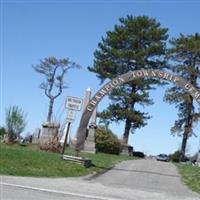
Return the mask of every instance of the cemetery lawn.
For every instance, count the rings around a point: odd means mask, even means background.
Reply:
[[[74,177],[87,175],[105,169],[109,168],[113,166],[119,162],[125,160],[136,159],[128,156],[122,156],[105,154],[101,153],[96,154],[88,153],[81,153],[81,156],[88,157],[86,158],[92,159],[93,166],[89,168],[86,168],[82,165],[67,161],[65,161],[60,158],[60,154],[48,152],[40,151],[37,145],[27,145],[21,146],[17,144],[12,145],[0,144],[0,175],[28,176],[37,177]],[[72,155],[74,152],[70,149],[66,147],[66,153]]]
[[[184,164],[176,164],[178,170],[182,177],[183,182],[192,190],[196,192],[200,193],[200,167]]]

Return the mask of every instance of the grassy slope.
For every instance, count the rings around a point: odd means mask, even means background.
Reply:
[[[180,174],[181,174],[183,182],[191,189],[196,192],[200,193],[200,167],[188,165],[182,164],[176,164],[177,167]]]
[[[104,168],[108,168],[119,162],[123,160],[133,159],[132,157],[124,156],[120,156],[105,154],[100,154],[102,153],[96,154],[83,153],[80,155],[92,159],[93,166],[89,168],[85,168],[81,165],[66,161],[60,159],[59,154],[47,152],[43,152],[39,150],[37,146],[32,145],[25,147],[17,145],[10,145],[0,144],[0,174],[8,175],[25,176],[53,177],[66,177],[81,176],[86,175]],[[69,154],[73,154],[72,150],[67,149]]]

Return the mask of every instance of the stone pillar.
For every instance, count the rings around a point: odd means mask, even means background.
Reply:
[[[84,151],[92,153],[96,153],[95,144],[95,134],[97,126],[96,125],[96,117],[97,111],[95,107],[95,110],[93,112],[90,123],[88,130],[87,138],[86,138],[84,146]],[[90,97],[91,95],[91,91],[89,91],[90,93]],[[86,93],[87,95],[87,91],[88,91],[87,89]]]
[[[95,136],[96,128],[94,127],[90,127],[88,131],[88,135],[85,141],[84,147],[84,151],[92,153],[96,153],[95,144]]]
[[[120,155],[129,155],[129,149],[128,145],[122,143],[122,149]]]
[[[120,155],[126,155],[133,156],[133,147],[129,145],[125,144],[122,143],[122,149]]]
[[[53,123],[48,122],[44,123],[42,125],[42,134],[40,138],[40,146],[41,146],[50,142],[53,142],[56,138],[57,140],[58,133],[60,126],[61,125],[57,123]]]

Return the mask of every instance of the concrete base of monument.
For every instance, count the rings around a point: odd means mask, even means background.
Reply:
[[[44,144],[48,143],[52,141],[55,141],[56,136],[57,137],[60,126],[61,125],[57,123],[53,123],[48,122],[44,123],[42,125],[42,134],[39,141],[41,147]]]
[[[84,149],[83,151],[86,152],[92,153],[96,153],[95,144],[95,129],[93,128],[89,128],[87,139],[85,140]]]
[[[83,152],[94,153],[96,153],[95,144],[93,141],[90,141],[86,140],[84,145],[84,149]]]
[[[121,151],[120,155],[124,155],[133,156],[133,147],[129,145],[124,144]]]

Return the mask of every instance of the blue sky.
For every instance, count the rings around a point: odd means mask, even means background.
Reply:
[[[48,107],[48,100],[38,86],[42,80],[43,77],[33,71],[31,66],[39,63],[39,60],[49,56],[55,56],[59,58],[68,57],[82,66],[81,70],[70,71],[66,77],[66,81],[69,87],[56,101],[54,113],[54,117],[63,123],[63,119],[66,114],[64,104],[66,96],[75,96],[83,98],[86,89],[90,87],[94,94],[100,88],[99,81],[94,74],[87,71],[87,66],[92,66],[93,62],[93,54],[102,36],[105,36],[106,31],[112,30],[114,26],[118,21],[119,17],[125,17],[128,13],[135,16],[142,15],[147,15],[156,19],[160,22],[162,27],[169,28],[169,38],[178,37],[179,33],[188,34],[192,34],[200,31],[199,21],[200,17],[200,1],[194,1],[125,1],[89,1],[40,0],[28,0],[24,1],[16,0],[1,0],[1,91],[1,102],[0,125],[4,125],[5,112],[5,108],[11,105],[17,105],[24,109],[28,114],[28,125],[26,131],[33,132],[35,128],[40,127],[42,122],[45,121]],[[176,111],[173,105],[169,105],[163,102],[163,97],[165,88],[159,88],[151,92],[151,97],[154,99],[155,105],[144,108],[152,117],[147,126],[141,129],[136,131],[136,134],[130,136],[129,142],[136,150],[143,151],[148,154],[169,153],[173,152],[180,146],[181,138],[170,136],[170,128],[176,118]],[[189,154],[197,151],[200,139],[199,138],[190,138],[188,148]],[[124,123],[111,125],[112,130],[121,138],[123,131]],[[103,109],[109,101],[105,98],[98,107],[99,111]],[[79,112],[76,121],[74,122],[72,132],[77,128],[80,116]],[[199,136],[200,127],[198,126],[194,129]]]

